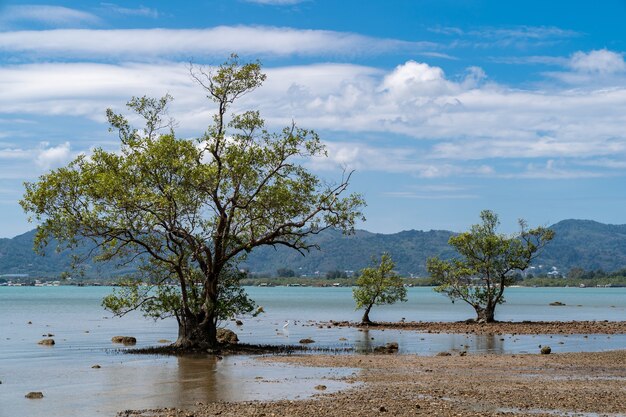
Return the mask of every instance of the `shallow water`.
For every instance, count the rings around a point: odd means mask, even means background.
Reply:
[[[176,339],[176,323],[172,320],[153,322],[135,314],[115,319],[100,306],[101,298],[112,290],[106,287],[0,287],[0,417],[29,416],[72,416],[111,415],[122,409],[167,406],[190,406],[199,401],[293,398],[312,395],[320,382],[333,391],[347,385],[331,378],[350,374],[352,370],[339,371],[266,364],[247,357],[227,357],[220,361],[210,357],[182,358],[120,354],[110,340],[114,335],[131,335],[138,339],[137,347],[155,345],[159,339]],[[626,348],[626,335],[555,335],[499,336],[451,334],[433,334],[396,330],[360,331],[354,328],[318,328],[311,320],[359,320],[360,312],[354,310],[350,288],[248,288],[251,295],[267,312],[256,318],[243,318],[244,326],[224,323],[236,331],[243,343],[296,344],[303,338],[315,339],[314,348],[365,352],[388,342],[399,342],[401,353],[434,354],[441,351],[457,351],[501,353],[538,352],[538,345],[551,345],[553,352],[580,351],[595,351]],[[507,290],[508,302],[497,310],[497,320],[624,320],[626,316],[626,289],[577,289],[512,288]],[[372,320],[391,321],[401,320],[446,321],[464,320],[472,316],[472,310],[461,303],[451,304],[447,299],[428,288],[410,288],[408,303],[373,308],[371,316]],[[50,347],[37,345],[44,335],[53,334],[57,345]],[[30,391],[43,391],[43,400],[28,400],[23,396]],[[552,307],[547,304],[554,301],[566,303],[565,307]],[[95,364],[101,365],[101,369],[92,369]],[[283,330],[286,319],[291,323]]]

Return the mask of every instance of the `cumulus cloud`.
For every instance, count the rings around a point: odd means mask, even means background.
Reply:
[[[587,52],[581,51],[576,52],[560,63],[568,70],[566,71],[560,71],[546,72],[545,75],[549,77],[570,85],[585,86],[600,86],[609,87],[623,85],[626,81],[626,63],[622,54],[605,49],[588,51]]]
[[[65,165],[80,153],[72,150],[68,141],[54,145],[47,142],[41,142],[30,147],[17,146],[13,144],[0,144],[0,161],[2,161],[0,172],[0,180],[5,179],[17,179],[34,178],[42,172],[47,170]]]
[[[589,73],[610,74],[622,72],[626,72],[626,64],[622,55],[606,49],[594,50],[587,53],[580,51],[573,54],[568,65],[575,71]]]
[[[65,142],[56,146],[51,146],[45,141],[36,152],[35,162],[40,168],[46,169],[55,168],[67,164],[74,156],[71,151],[70,142]]]
[[[554,178],[558,170],[544,168],[545,160],[569,161],[568,170],[583,176],[600,171],[590,165],[583,166],[574,162],[596,158],[626,159],[626,136],[623,128],[626,124],[626,88],[622,84],[606,87],[534,89],[522,90],[491,82],[483,70],[477,67],[468,68],[465,74],[448,77],[441,68],[417,61],[408,61],[388,71],[370,67],[346,64],[323,64],[267,68],[268,78],[263,88],[245,97],[236,111],[251,108],[260,110],[271,128],[289,125],[293,119],[301,126],[333,133],[329,140],[332,167],[347,166],[360,169],[412,174],[419,177],[480,176],[502,175],[502,163],[511,170],[515,161],[518,173],[529,177],[544,175]],[[168,92],[175,97],[170,114],[179,121],[179,133],[191,137],[199,135],[205,129],[213,108],[190,78],[186,65],[177,63],[141,64],[135,63],[117,64],[48,63],[0,67],[0,112],[10,118],[14,115],[75,115],[102,121],[104,109],[111,106],[123,111],[123,104],[133,95],[161,96]],[[346,135],[357,137],[364,134],[373,139],[371,143],[340,140]],[[520,162],[533,161],[532,175]],[[625,169],[615,165],[604,170],[619,170]],[[331,167],[317,164],[320,169]]]
[[[16,5],[5,7],[0,17],[0,26],[4,26],[17,23],[35,23],[50,27],[80,27],[102,23],[97,16],[90,13],[78,10],[60,6],[42,5]]]
[[[17,31],[0,33],[0,51],[35,54],[36,56],[72,58],[86,58],[98,60],[126,57],[136,60],[159,57],[180,58],[187,60],[191,57],[197,58],[218,56],[223,57],[234,51],[244,55],[297,55],[301,56],[339,54],[347,56],[381,54],[397,51],[417,52],[437,46],[428,42],[410,42],[393,39],[377,38],[350,33],[321,30],[304,30],[289,28],[253,26],[220,26],[206,29],[120,29],[110,30],[64,29],[41,31]]]

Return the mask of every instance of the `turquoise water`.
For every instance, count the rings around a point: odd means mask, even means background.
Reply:
[[[102,309],[100,300],[112,290],[106,287],[0,287],[0,417],[27,416],[73,416],[112,415],[120,409],[165,406],[192,406],[196,401],[291,398],[310,395],[320,380],[331,389],[340,389],[343,383],[332,380],[331,370],[303,369],[264,364],[249,357],[207,358],[178,358],[120,354],[110,340],[115,335],[136,336],[139,346],[157,345],[160,339],[175,340],[177,327],[174,320],[154,322],[134,313],[118,319]],[[223,323],[236,331],[243,342],[277,344],[297,344],[300,339],[307,337],[315,340],[314,347],[339,350],[368,351],[374,347],[392,341],[400,343],[400,353],[434,354],[441,351],[458,351],[502,353],[537,352],[539,345],[549,344],[554,352],[577,351],[595,351],[626,348],[626,335],[590,335],[488,336],[433,334],[404,331],[361,330],[349,328],[319,328],[316,322],[332,320],[360,320],[361,312],[355,311],[350,288],[250,287],[248,292],[267,312],[256,318],[243,318],[244,325],[238,327],[232,322]],[[497,320],[626,320],[626,288],[509,288],[507,292],[507,303],[497,308]],[[429,288],[409,288],[407,303],[373,308],[370,318],[383,321],[457,321],[473,317],[473,310],[462,303],[454,303]],[[54,334],[55,346],[47,347],[36,344],[46,334]],[[46,397],[41,400],[28,400],[23,397],[28,391],[42,391]],[[565,303],[563,307],[548,306],[553,300]],[[91,369],[94,364],[102,365],[100,369]],[[290,326],[282,328],[287,319]]]

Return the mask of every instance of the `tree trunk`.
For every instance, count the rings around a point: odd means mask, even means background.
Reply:
[[[491,323],[495,322],[495,305],[488,305],[484,307],[474,306],[477,314],[477,321],[483,321],[487,323]]]
[[[179,348],[187,350],[199,350],[216,349],[218,345],[216,336],[217,332],[216,325],[216,321],[214,316],[207,317],[205,313],[195,314],[189,312],[183,314],[179,320],[178,338],[174,345]]]
[[[366,307],[364,314],[362,318],[361,324],[368,325],[372,323],[369,317],[369,313],[372,307],[372,305],[370,305]]]

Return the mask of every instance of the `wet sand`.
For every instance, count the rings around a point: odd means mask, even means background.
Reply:
[[[291,401],[218,402],[198,405],[192,409],[163,409],[120,412],[119,416],[185,417],[232,416],[416,416],[535,416],[626,417],[626,350],[609,352],[581,353],[495,355],[470,354],[453,352],[445,356],[426,356],[387,354],[349,355],[303,355],[260,358],[256,360],[303,366],[327,367],[332,369],[351,368],[359,370],[356,376],[343,378],[352,387],[332,394],[321,391],[311,398]],[[393,329],[438,333],[487,334],[626,334],[626,322],[583,321],[579,322],[504,322],[485,324],[466,322],[444,323],[379,323],[369,329]],[[356,323],[344,322],[318,323],[324,327],[363,327]]]
[[[321,394],[305,400],[266,402],[217,402],[198,406],[188,410],[165,409],[120,412],[119,416],[193,417],[222,416],[412,416],[418,415],[431,416],[567,416],[626,416],[626,350],[595,353],[576,353],[541,355],[461,355],[427,357],[411,355],[380,354],[376,355],[306,355],[265,358],[259,360],[311,366],[339,368],[347,367],[360,369],[359,374],[346,380],[353,383],[352,388],[333,394]]]

